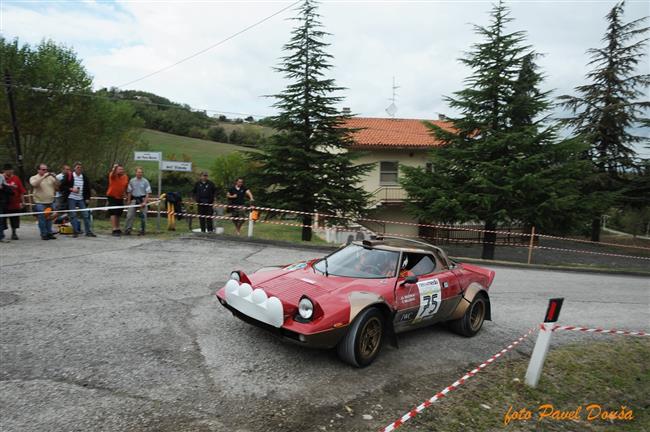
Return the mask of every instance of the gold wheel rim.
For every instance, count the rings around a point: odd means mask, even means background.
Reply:
[[[365,324],[362,330],[360,340],[360,353],[362,357],[367,358],[371,357],[378,351],[382,335],[382,325],[380,320],[376,317],[371,317]]]
[[[482,324],[484,318],[485,312],[485,305],[483,301],[477,301],[473,306],[470,315],[470,323],[472,330],[476,331]]]

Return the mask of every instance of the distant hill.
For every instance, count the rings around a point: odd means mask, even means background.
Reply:
[[[124,101],[132,105],[138,117],[143,120],[145,128],[177,135],[245,146],[256,147],[270,135],[275,133],[274,129],[267,126],[268,118],[257,121],[251,116],[244,118],[229,118],[223,114],[216,117],[209,116],[205,111],[195,110],[187,105],[176,103],[168,99],[149,92],[134,90],[120,90],[112,88],[99,90],[97,94]]]
[[[249,152],[254,150],[248,147],[200,139],[181,136],[143,128],[141,138],[146,144],[146,148],[137,150],[158,151],[163,152],[163,159],[171,159],[182,160],[184,155],[188,156],[196,169],[209,170],[214,160],[217,156],[237,151]]]

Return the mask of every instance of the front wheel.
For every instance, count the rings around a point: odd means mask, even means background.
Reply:
[[[473,336],[479,332],[485,319],[487,308],[487,299],[482,295],[477,295],[470,304],[465,313],[460,319],[454,320],[449,323],[450,326],[453,331],[464,336],[469,337]]]
[[[383,341],[384,329],[384,318],[382,314],[378,309],[373,307],[366,310],[359,314],[350,327],[344,338],[340,341],[337,347],[337,351],[340,359],[356,367],[364,367],[372,363],[379,353]]]

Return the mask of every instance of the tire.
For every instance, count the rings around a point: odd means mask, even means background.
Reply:
[[[487,300],[484,295],[477,294],[467,309],[464,315],[459,319],[448,322],[450,327],[455,332],[466,337],[471,337],[477,334],[481,329],[487,312],[488,306]]]
[[[367,366],[372,363],[380,352],[385,332],[385,322],[383,314],[376,308],[372,307],[365,310],[358,315],[346,334],[337,346],[337,351],[341,360],[354,366],[359,368]]]

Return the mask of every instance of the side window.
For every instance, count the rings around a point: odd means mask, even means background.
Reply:
[[[409,253],[403,255],[403,260],[401,268],[401,271],[410,271],[417,276],[425,275],[432,273],[436,270],[436,263],[434,257],[430,255]]]
[[[398,185],[398,162],[390,161],[380,161],[380,185]]]

